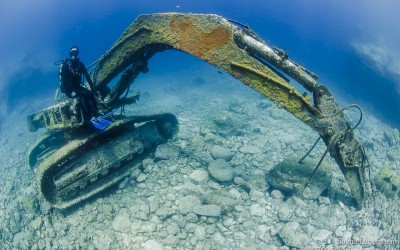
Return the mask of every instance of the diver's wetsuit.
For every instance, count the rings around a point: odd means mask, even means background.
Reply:
[[[94,90],[93,83],[88,73],[86,68],[79,58],[73,59],[65,59],[60,66],[60,84],[61,92],[65,93],[66,97],[73,98],[80,97],[82,100],[83,107],[86,113],[92,117],[97,115],[96,101],[92,91],[82,86],[81,87],[82,74],[86,79],[91,89]],[[72,96],[72,92],[76,92],[76,96]]]

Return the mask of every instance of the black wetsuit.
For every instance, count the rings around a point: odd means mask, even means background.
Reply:
[[[80,97],[82,101],[83,107],[86,113],[87,114],[92,117],[97,115],[96,101],[93,93],[91,90],[94,90],[93,83],[88,73],[86,68],[82,62],[77,58],[75,59],[65,59],[60,66],[60,84],[61,92],[65,93],[66,97],[73,98]],[[85,77],[91,89],[89,90],[81,85],[82,79],[82,75]],[[72,96],[73,91],[77,95]]]

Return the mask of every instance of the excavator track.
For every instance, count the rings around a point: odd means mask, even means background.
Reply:
[[[57,208],[64,209],[76,204],[96,194],[117,183],[129,175],[132,169],[139,168],[143,159],[152,155],[159,144],[164,143],[178,132],[178,122],[175,116],[171,114],[158,114],[146,116],[138,116],[116,121],[104,131],[94,133],[88,136],[80,136],[67,140],[70,135],[63,133],[52,134],[40,140],[38,144],[30,150],[29,161],[32,168],[37,168],[37,179],[40,191],[44,198]],[[50,142],[58,141],[55,147],[49,147]]]

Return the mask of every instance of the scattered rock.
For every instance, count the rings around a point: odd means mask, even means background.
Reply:
[[[226,160],[220,159],[218,159],[211,162],[208,167],[208,170],[211,176],[218,181],[223,182],[231,182],[234,176],[234,171],[230,164],[225,161]]]
[[[389,149],[387,152],[387,156],[389,160],[394,161],[400,161],[400,148],[392,148],[394,149]]]
[[[20,232],[16,234],[15,234],[13,238],[13,246],[17,249],[29,249],[30,247],[30,236],[25,232]]]
[[[278,213],[278,218],[282,221],[288,221],[292,218],[293,214],[293,212],[287,204],[286,203],[280,207]]]
[[[93,236],[93,245],[97,248],[95,249],[103,250],[112,249],[112,244],[113,244],[115,240],[113,236],[113,232],[110,230],[102,231],[104,230],[96,230]]]
[[[183,195],[194,195],[200,197],[202,197],[205,193],[201,186],[193,184],[192,182],[185,182],[184,184],[179,186],[175,187],[176,192],[178,192]]]
[[[269,229],[268,226],[264,225],[259,225],[256,232],[257,232],[257,235],[259,239],[267,243],[270,241],[271,237],[269,233]]]
[[[246,145],[242,147],[238,150],[242,153],[247,154],[256,154],[261,152],[261,149],[255,146],[250,145]]]
[[[231,136],[243,134],[241,130],[246,127],[246,122],[238,116],[232,113],[228,112],[222,112],[222,113],[215,115],[210,121],[205,124],[204,123],[201,127],[201,133],[204,134],[211,132],[214,132],[224,137],[229,137]]]
[[[347,220],[346,215],[342,209],[337,205],[331,205],[327,206],[323,205],[320,205],[318,211],[312,215],[313,217],[315,226],[333,231],[339,226],[346,225]]]
[[[12,216],[9,222],[9,229],[12,234],[16,234],[16,233],[20,232],[21,228],[20,225],[19,220],[17,220],[13,217]]]
[[[194,213],[191,213],[187,214],[185,218],[188,223],[196,223],[198,220],[198,216]]]
[[[156,212],[155,211],[156,215],[160,217],[160,219],[164,220],[170,217],[175,214],[175,210],[169,207],[165,207],[166,206],[159,208]]]
[[[127,177],[123,179],[118,185],[118,189],[123,189],[129,180],[129,178]]]
[[[170,144],[162,144],[158,146],[155,153],[155,157],[154,159],[155,161],[166,160],[177,159],[179,155],[179,148]]]
[[[210,204],[212,205],[197,205],[193,206],[193,212],[198,215],[203,216],[214,217],[218,217],[222,214],[221,213],[222,210],[220,206],[214,205]]]
[[[199,225],[197,226],[196,226],[194,230],[194,234],[197,239],[204,239],[206,236],[206,228],[203,226]]]
[[[276,190],[272,190],[271,192],[271,196],[272,198],[280,200],[284,198],[284,196],[281,191],[274,189]]]
[[[43,222],[41,217],[38,217],[30,223],[31,227],[35,230],[39,230],[42,225]]]
[[[332,234],[332,232],[328,230],[324,229],[317,229],[312,232],[312,239],[321,242],[325,242]]]
[[[215,191],[208,193],[205,197],[205,202],[208,204],[212,204],[217,205],[221,207],[224,213],[232,209],[237,202],[232,196],[230,193],[223,191]]]
[[[144,243],[143,244],[143,249],[146,250],[163,250],[165,249],[163,245],[160,243],[156,241],[152,240],[149,240]]]
[[[207,133],[203,136],[205,137],[203,138],[205,142],[207,142],[211,144],[215,144],[216,142],[217,140],[218,142],[218,136],[214,135],[216,134],[211,133]]]
[[[260,199],[264,199],[265,195],[264,192],[259,191],[255,189],[251,189],[249,195],[251,200],[256,202],[262,200]]]
[[[207,182],[209,178],[207,171],[203,170],[194,170],[189,176],[189,177],[195,184],[199,184],[201,185]]]
[[[140,183],[143,182],[147,179],[146,174],[142,173],[140,173],[136,180],[139,184]]]
[[[331,203],[330,199],[328,197],[324,197],[320,196],[319,198],[318,196],[318,204],[321,204],[330,205]]]
[[[272,106],[272,102],[268,100],[263,100],[257,103],[257,107],[261,109],[266,109]]]
[[[327,164],[323,162],[309,181],[308,180],[315,168],[318,162],[313,160],[305,159],[303,163],[298,163],[298,158],[287,158],[276,166],[267,174],[266,179],[271,185],[273,187],[289,194],[294,194],[307,199],[317,199],[321,194],[325,190],[330,186],[332,180],[331,167]],[[304,190],[307,182],[307,186]]]
[[[45,249],[46,248],[46,244],[45,240],[42,239],[38,241],[38,248],[41,249]],[[102,248],[97,248],[100,249]]]
[[[278,120],[282,118],[282,111],[279,109],[275,108],[270,110],[270,115],[273,119]]]
[[[240,114],[243,113],[244,113],[244,107],[246,107],[246,103],[242,101],[234,100],[233,100],[229,102],[229,111]]]
[[[230,161],[233,157],[233,153],[228,149],[224,147],[218,145],[214,145],[211,150],[211,154],[214,159],[223,159],[227,161]]]
[[[280,238],[282,239],[285,244],[286,245],[290,247],[301,248],[305,245],[307,237],[303,231],[302,230],[299,223],[297,222],[287,222],[282,228],[279,233]]]
[[[135,205],[130,207],[129,210],[131,217],[143,220],[147,220],[150,212],[150,208],[148,203],[140,199],[135,203]]]
[[[246,180],[246,185],[249,189],[254,190],[260,191],[262,192],[266,192],[270,187],[269,183],[268,183],[264,177],[265,176],[265,172],[257,170],[253,171],[252,175],[250,175],[250,178],[247,182]]]
[[[375,184],[378,190],[384,194],[387,198],[394,198],[398,196],[400,191],[400,177],[386,165],[382,168],[381,169],[375,177]]]
[[[26,213],[32,214],[36,213],[37,209],[37,202],[35,197],[30,195],[26,195],[22,197],[20,201],[22,206]]]
[[[199,197],[192,195],[187,195],[179,200],[178,203],[178,209],[181,214],[187,214],[193,212],[193,207],[201,204],[201,201]]]
[[[153,213],[159,209],[160,202],[159,201],[159,197],[157,196],[152,196],[148,198],[149,202],[149,209],[150,213]]]
[[[384,131],[384,137],[387,142],[390,145],[388,146],[393,146],[400,142],[400,133],[398,129],[394,128],[393,129],[389,129]]]
[[[250,210],[250,214],[254,216],[261,217],[265,214],[265,208],[259,204],[253,204],[252,206],[251,204]]]
[[[382,235],[382,233],[380,229],[374,226],[370,225],[363,225],[353,236],[353,240],[361,242],[371,242],[369,243],[377,242],[378,240]]]
[[[131,227],[131,223],[127,209],[121,209],[121,210],[118,214],[114,219],[112,223],[112,228],[116,231],[121,232],[125,232],[129,231]]]

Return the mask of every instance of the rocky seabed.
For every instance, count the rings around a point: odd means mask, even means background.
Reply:
[[[318,137],[316,133],[289,114],[261,96],[231,79],[219,75],[220,81],[211,83],[207,81],[178,88],[168,82],[160,83],[158,89],[144,89],[143,99],[136,105],[127,108],[128,115],[168,111],[177,115],[180,123],[180,131],[175,139],[159,147],[153,158],[146,159],[143,163],[143,168],[133,170],[129,176],[115,187],[75,208],[65,211],[55,210],[38,194],[34,170],[29,169],[26,153],[31,143],[45,131],[30,133],[25,129],[24,116],[34,111],[34,107],[21,105],[2,123],[0,142],[1,149],[0,242],[0,249],[244,249],[395,249],[400,247],[399,198],[389,199],[375,190],[362,210],[355,210],[348,187],[336,164],[329,157],[325,161],[328,166],[324,174],[306,194],[294,184],[297,180],[287,183],[287,173],[277,173],[275,167],[289,157],[300,158]],[[370,158],[372,178],[385,164],[400,175],[400,139],[396,131],[380,122],[368,114],[357,133]],[[322,144],[310,155],[310,160],[317,161],[326,147]],[[357,121],[357,114],[348,113],[349,117]],[[41,108],[51,104],[50,103],[38,104]]]

